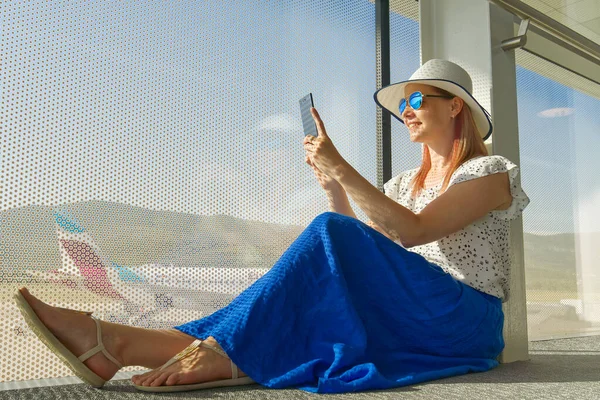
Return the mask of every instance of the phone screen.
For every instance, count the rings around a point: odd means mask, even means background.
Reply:
[[[307,135],[318,136],[316,125],[309,108],[314,107],[312,93],[310,93],[299,100],[303,127],[305,137]]]

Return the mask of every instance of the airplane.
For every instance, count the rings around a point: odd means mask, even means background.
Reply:
[[[31,276],[74,289],[86,290],[104,298],[121,303],[124,314],[110,314],[107,318],[113,322],[127,323],[136,326],[157,327],[156,317],[171,310],[190,310],[205,316],[225,306],[242,291],[267,272],[270,268],[236,268],[184,267],[154,263],[137,266],[123,266],[113,262],[105,256],[92,237],[74,217],[66,212],[56,212],[54,216],[62,263],[61,267],[48,272],[36,271],[26,271]],[[168,322],[166,326],[174,326]]]

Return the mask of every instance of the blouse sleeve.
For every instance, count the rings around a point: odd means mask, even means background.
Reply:
[[[495,215],[500,218],[506,220],[513,220],[520,216],[522,212],[529,204],[530,200],[517,181],[519,170],[518,166],[506,158],[498,155],[481,157],[466,162],[457,169],[449,182],[449,186],[455,184],[469,180],[497,173],[503,173],[508,172],[512,202],[509,208],[505,210],[494,210]]]
[[[401,173],[384,184],[384,191],[385,195],[395,201],[397,201],[398,196],[399,192],[399,184],[401,180],[403,173]]]

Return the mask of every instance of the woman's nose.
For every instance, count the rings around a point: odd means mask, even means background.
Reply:
[[[405,119],[406,114],[407,115],[411,115],[411,117],[414,113],[414,110],[407,104],[402,114],[401,115],[402,119]]]

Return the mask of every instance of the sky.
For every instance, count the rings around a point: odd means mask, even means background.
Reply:
[[[375,185],[376,178],[374,4],[366,0],[285,2],[279,1],[233,2],[218,1],[72,2],[25,1],[1,4],[5,30],[0,45],[5,57],[0,75],[2,86],[2,134],[0,190],[0,211],[31,205],[53,206],[86,200],[103,200],[154,209],[206,215],[220,214],[275,223],[304,225],[327,208],[326,198],[310,169],[304,162],[303,137],[298,100],[310,91],[337,150],[364,176]],[[524,215],[524,231],[540,234],[598,230],[600,202],[599,159],[592,154],[600,146],[598,100],[517,66],[517,78],[522,184],[532,201]],[[419,67],[418,23],[391,13],[392,82],[406,79]],[[393,121],[393,173],[417,165],[421,146],[408,142],[406,129],[397,121]],[[568,108],[570,115],[549,118],[547,109]]]

